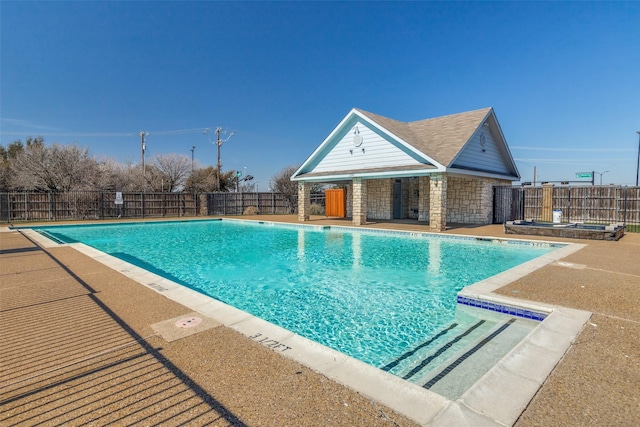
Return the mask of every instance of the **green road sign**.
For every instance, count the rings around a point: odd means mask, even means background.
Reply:
[[[582,173],[576,173],[576,178],[592,178],[592,173],[590,172],[586,172]]]

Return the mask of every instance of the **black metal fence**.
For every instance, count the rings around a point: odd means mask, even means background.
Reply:
[[[219,215],[243,215],[248,208],[254,206],[260,214],[288,214],[297,212],[297,196],[287,197],[278,193],[204,193],[200,194],[182,193],[153,193],[101,191],[78,191],[61,193],[49,192],[0,192],[0,221],[9,222],[84,220],[127,218],[150,218]],[[324,194],[311,194],[311,202],[325,206]]]
[[[619,223],[636,226],[640,225],[640,187],[616,186],[572,186],[552,187],[551,192],[551,205],[552,210],[561,212],[562,222],[579,222],[601,224]],[[494,187],[494,223],[503,223],[507,221],[530,219],[541,221],[543,216],[543,187],[499,187]]]

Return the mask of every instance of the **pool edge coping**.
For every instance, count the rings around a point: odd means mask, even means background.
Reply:
[[[582,249],[587,244],[540,241],[530,241],[563,245],[549,253],[464,288],[457,295],[484,301],[525,308],[549,314],[541,323],[464,393],[454,401],[311,340],[167,279],[81,243],[59,244],[28,227],[19,227],[19,230],[45,248],[68,246],[139,283],[190,309],[217,320],[245,336],[351,389],[383,404],[422,425],[457,424],[463,422],[480,422],[498,425],[511,425],[515,422],[569,348],[590,317],[590,312],[508,297],[492,293],[497,289],[532,272]],[[294,224],[295,228],[348,229],[352,227]],[[513,240],[529,242],[525,239],[514,239],[482,236],[482,240]],[[278,221],[230,220],[282,225]],[[383,230],[410,235],[417,233],[403,230]],[[476,236],[446,234],[470,239]],[[418,233],[442,237],[436,233]]]

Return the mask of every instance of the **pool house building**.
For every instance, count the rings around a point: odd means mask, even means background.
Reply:
[[[369,220],[413,219],[429,224],[431,231],[444,231],[448,223],[471,224],[490,224],[493,216],[493,186],[508,185],[521,179],[493,109],[487,108],[440,117],[410,122],[402,122],[354,108],[341,121],[292,176],[292,180],[298,182],[298,221],[309,221],[311,183],[335,184],[343,188],[345,205],[344,216],[351,217],[354,225],[363,225]]]

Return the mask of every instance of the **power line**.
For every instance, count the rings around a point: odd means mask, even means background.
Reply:
[[[43,132],[39,131],[33,132],[25,131],[27,132],[2,132],[2,134],[7,135],[22,136],[26,134],[40,134],[48,136],[81,137],[127,137],[138,136],[140,132]],[[201,127],[203,128],[197,128],[176,130],[156,131],[149,131],[148,134],[156,136],[175,135],[194,133],[200,133],[207,128]]]
[[[173,135],[182,134],[195,133],[199,133],[203,132],[205,128],[196,128],[192,129],[175,130],[165,131],[150,131],[149,133],[155,135],[153,136],[164,135]]]
[[[26,134],[36,134],[40,135],[45,134],[48,136],[55,136],[78,137],[127,137],[136,136],[138,132],[124,133],[109,133],[105,132],[91,133],[70,133],[48,132],[43,132],[39,131],[33,132],[26,131],[24,132],[2,132],[2,134],[7,135],[22,136]]]
[[[538,147],[516,146],[511,146],[508,148],[515,150],[543,151],[574,152],[572,151],[583,152],[606,152],[619,151],[617,152],[633,151],[633,149],[621,148],[567,148],[545,147]]]
[[[534,158],[514,158],[515,161],[530,162],[550,163],[569,164],[581,164],[597,162],[624,162],[630,160],[627,158],[605,158],[583,159],[556,159]]]

